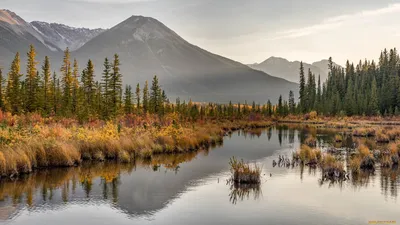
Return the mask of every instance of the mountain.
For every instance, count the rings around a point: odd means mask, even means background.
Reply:
[[[271,76],[261,71],[254,70],[243,64],[209,52],[188,42],[156,19],[140,16],[134,16],[107,30],[91,30],[83,28],[72,28],[64,25],[39,22],[28,23],[14,13],[6,10],[1,10],[0,29],[1,38],[0,43],[0,66],[7,68],[18,50],[21,54],[21,71],[25,71],[26,53],[30,44],[34,44],[38,52],[37,60],[43,61],[44,54],[50,56],[53,70],[58,72],[63,57],[62,52],[65,46],[72,48],[71,56],[77,59],[82,70],[89,58],[95,63],[97,81],[101,79],[102,66],[105,57],[112,59],[114,53],[119,54],[121,63],[121,72],[124,78],[124,84],[129,84],[133,86],[140,82],[142,88],[146,79],[150,82],[154,75],[158,76],[160,82],[172,101],[178,96],[184,100],[203,101],[233,102],[255,101],[263,103],[269,99],[275,103],[281,93],[286,100],[290,89],[297,93],[298,85],[281,78]]]
[[[111,53],[118,53],[120,56],[125,82],[133,85],[138,82],[143,84],[145,80],[150,80],[156,74],[159,78],[160,82],[172,98],[179,96],[187,99],[191,98],[197,101],[250,101],[264,102],[269,98],[274,101],[282,94],[286,96],[290,90],[297,91],[297,85],[280,78],[273,77],[263,72],[254,70],[240,63],[209,52],[189,43],[173,31],[157,20],[152,18],[140,16],[133,16],[114,27],[100,34],[88,42],[75,52],[75,56],[80,60],[90,58],[94,61],[97,71],[100,71],[105,56],[112,58]]]
[[[36,21],[30,23],[44,38],[48,42],[56,46],[60,49],[66,49],[67,47],[72,51],[76,50],[86,43],[88,41],[95,37],[104,31],[104,29],[96,29],[80,28],[76,28],[56,23],[51,23]]]
[[[312,65],[317,67],[320,68],[323,74],[328,74],[329,72],[329,67],[328,69],[329,61],[330,60],[325,59],[317,62],[312,63]],[[333,61],[333,65],[337,67],[341,67],[341,66],[337,64],[334,62]],[[325,81],[327,77],[326,75],[326,78],[322,81]]]
[[[57,47],[51,44],[46,42],[39,32],[36,31],[33,26],[14,13],[8,10],[0,10],[0,67],[7,68],[14,57],[16,52],[21,52],[21,57],[23,60],[25,56],[29,49],[29,45],[33,44],[37,50],[40,56],[48,55],[50,56],[54,55],[51,51],[61,51]]]
[[[299,75],[300,61],[288,61],[287,59],[276,57],[271,57],[261,63],[257,64],[258,63],[249,65],[251,68],[262,71],[271,75],[280,77],[293,82],[299,82]],[[305,69],[306,75],[309,68],[316,76],[321,75],[321,82],[323,82],[327,79],[329,70],[328,67],[328,60],[323,60],[310,64],[302,62]],[[334,63],[335,66],[339,66],[338,64]]]

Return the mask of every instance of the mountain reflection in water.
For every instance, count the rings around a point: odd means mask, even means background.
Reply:
[[[273,206],[278,214],[260,214],[276,222],[281,221],[279,210],[286,207],[288,211],[281,211],[295,218],[300,218],[311,224],[322,224],[319,218],[324,218],[326,212],[318,218],[307,218],[307,213],[303,216],[292,210],[298,205],[305,207],[315,207],[314,198],[326,198],[326,201],[344,201],[343,198],[356,202],[368,196],[376,196],[376,192],[383,196],[379,206],[390,208],[385,211],[389,216],[392,205],[397,205],[400,168],[378,168],[373,172],[362,172],[346,181],[334,182],[323,180],[320,169],[305,166],[285,167],[272,167],[272,160],[283,154],[290,157],[292,152],[311,134],[316,136],[319,148],[334,146],[333,138],[338,130],[323,130],[310,127],[286,125],[274,127],[264,130],[238,131],[225,138],[224,145],[207,150],[175,155],[157,155],[148,160],[138,160],[129,164],[119,164],[114,162],[94,163],[84,164],[78,167],[42,170],[11,180],[5,179],[0,182],[0,219],[11,224],[23,224],[28,221],[32,224],[40,224],[39,218],[52,218],[61,224],[67,223],[71,217],[84,218],[85,214],[96,213],[92,207],[116,210],[129,220],[140,221],[140,223],[173,224],[173,220],[169,221],[159,218],[169,207],[177,207],[173,210],[193,212],[184,216],[186,222],[202,224],[195,213],[212,214],[212,206],[223,205],[218,209],[220,213],[233,213],[236,207],[244,207],[255,212]],[[261,185],[237,185],[226,182],[230,175],[228,161],[233,156],[258,163],[263,167]],[[368,140],[355,139],[349,135],[344,134],[344,141],[338,147],[345,149],[353,148],[355,142],[368,142]],[[343,222],[357,224],[358,219],[345,217]],[[228,223],[243,223],[233,216],[226,219]],[[286,224],[297,224],[295,220],[285,216]],[[82,223],[94,224],[89,216]],[[77,207],[84,215],[78,215],[73,209]],[[191,207],[178,207],[183,202]],[[260,222],[255,215],[254,224]],[[216,224],[220,219],[213,218]],[[50,214],[56,211],[58,216]],[[335,203],[329,207],[337,207]],[[344,155],[344,161],[349,159]],[[337,189],[341,192],[330,191]],[[190,198],[195,202],[185,199]]]

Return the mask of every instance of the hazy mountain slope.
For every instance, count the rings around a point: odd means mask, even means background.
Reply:
[[[299,75],[300,61],[289,61],[283,58],[275,57],[271,57],[261,63],[257,64],[252,64],[248,66],[252,68],[258,70],[263,71],[274,76],[280,77],[288,80],[294,82],[299,82]],[[322,61],[315,62],[311,64],[305,63],[303,62],[306,74],[309,69],[317,76],[320,75],[321,77],[321,82],[323,82],[327,79],[329,70],[328,67],[328,60],[320,60]],[[334,63],[335,66],[339,66],[338,64]]]
[[[321,69],[320,70],[325,74],[328,74],[329,72],[329,67],[328,69],[329,61],[325,59],[317,62],[312,63],[312,65],[317,67]],[[333,61],[333,65],[338,67],[342,67],[341,66],[337,64],[334,62]],[[322,80],[324,81],[327,79]]]
[[[66,46],[73,48],[85,43],[82,47],[72,52],[72,58],[77,57],[81,71],[86,64],[88,59],[92,59],[96,67],[96,79],[101,80],[102,66],[105,57],[112,59],[114,53],[120,54],[121,72],[124,77],[124,84],[130,84],[134,86],[139,82],[142,86],[147,79],[150,83],[154,75],[158,75],[160,82],[172,101],[178,96],[187,100],[191,98],[195,101],[217,101],[222,102],[235,101],[255,101],[263,103],[269,99],[275,103],[281,93],[286,99],[290,89],[297,93],[297,84],[272,76],[260,71],[254,70],[245,65],[211,53],[187,42],[173,31],[160,22],[152,18],[137,16],[133,16],[112,28],[106,31],[85,29],[79,30],[62,25],[39,22],[28,23],[14,13],[6,10],[1,10],[0,16],[0,65],[7,70],[16,52],[21,52],[21,71],[25,72],[26,53],[30,44],[34,45],[38,53],[37,60],[42,61],[45,55],[50,56],[52,70],[58,72],[62,61],[62,50]]]
[[[60,49],[65,50],[68,46],[71,51],[77,50],[88,41],[95,37],[104,31],[104,29],[75,28],[61,24],[36,21],[31,22],[31,24],[44,38],[48,42],[56,46]]]
[[[151,80],[154,75],[158,75],[161,83],[171,97],[180,96],[184,98],[191,98],[197,101],[236,101],[253,100],[264,102],[269,98],[275,101],[281,93],[286,96],[290,89],[297,90],[297,85],[288,81],[268,75],[262,72],[253,70],[244,65],[229,59],[208,52],[187,42],[160,22],[152,18],[137,16],[133,16],[128,19],[95,37],[80,48],[73,54],[82,62],[86,62],[89,57],[94,61],[97,71],[101,71],[105,56],[111,58],[113,53],[119,53],[121,60],[121,67],[126,83],[134,85],[138,82],[143,84],[145,80]]]
[[[38,53],[38,59],[42,59],[45,55],[49,55],[51,57],[57,55],[52,51],[59,51],[59,49],[55,46],[50,43],[46,43],[39,33],[28,23],[14,13],[10,11],[6,10],[0,10],[0,67],[7,68],[9,67],[9,64],[13,59],[17,51],[20,53],[22,62],[24,62],[26,57],[26,52],[28,52],[30,43],[34,45]],[[20,69],[24,72],[24,67]]]

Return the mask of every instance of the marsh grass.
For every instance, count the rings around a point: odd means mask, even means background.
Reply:
[[[311,135],[310,135],[305,139],[304,144],[308,145],[310,147],[316,147],[317,143],[317,141],[315,137]]]
[[[115,121],[96,121],[81,125],[72,120],[54,121],[47,119],[41,120],[35,117],[34,122],[28,122],[27,116],[23,118],[14,116],[6,119],[8,120],[15,119],[12,126],[0,126],[0,176],[13,176],[31,172],[35,169],[49,167],[66,167],[78,165],[85,161],[101,161],[111,160],[126,164],[137,158],[144,158],[149,159],[159,154],[180,154],[204,149],[221,144],[227,129],[237,130],[246,127],[263,127],[273,124],[268,121],[254,121],[244,120],[232,121],[226,120],[191,122],[180,122],[176,115],[169,115],[162,119],[148,115],[143,117],[121,118]]]
[[[304,164],[312,165],[316,165],[321,160],[322,154],[320,149],[314,149],[310,147],[307,145],[302,145],[297,151],[293,153],[293,157],[294,159],[298,159]]]
[[[339,143],[343,142],[343,136],[341,135],[336,134],[334,138],[335,142]]]
[[[256,164],[250,165],[249,163],[245,163],[242,158],[240,161],[233,157],[230,160],[229,164],[231,168],[230,169],[230,170],[232,174],[232,179],[234,183],[249,184],[259,184],[261,181],[261,172],[262,168]]]
[[[354,129],[353,134],[353,136],[362,137],[371,137],[375,136],[376,130],[374,128],[370,127],[361,127]]]

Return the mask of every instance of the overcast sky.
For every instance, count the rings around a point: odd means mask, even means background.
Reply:
[[[63,23],[72,26],[94,28],[109,28],[121,22],[132,15],[142,15],[156,18],[190,42],[214,53],[245,63],[260,62],[271,56],[277,56],[286,58],[290,60],[300,60],[311,62],[332,56],[334,60],[340,64],[344,64],[345,60],[357,61],[365,58],[376,59],[383,48],[400,47],[400,0],[307,0],[303,1],[295,0],[0,0],[1,7],[13,11],[29,22],[35,20]]]

